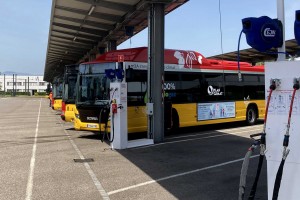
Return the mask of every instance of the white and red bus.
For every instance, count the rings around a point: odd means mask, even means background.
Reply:
[[[238,71],[237,62],[206,59],[204,56],[197,52],[193,51],[165,49],[164,59],[165,63],[164,79],[165,125],[166,129],[176,129],[179,127],[184,127],[238,121],[245,121],[250,125],[255,124],[258,118],[263,118],[265,113],[264,74],[264,66],[252,66],[250,63],[240,62],[240,70],[242,74],[242,82],[238,81]],[[109,97],[109,81],[105,76],[105,69],[114,69],[121,66],[124,68],[126,80],[128,84],[128,133],[147,131],[147,121],[145,96],[147,92],[147,86],[148,52],[146,47],[140,48],[136,48],[111,51],[100,56],[93,62],[82,63],[79,67],[79,72],[77,84],[77,92],[76,105],[77,109],[76,118],[74,123],[76,130],[99,130],[99,115],[103,107],[108,103]],[[117,62],[121,55],[125,62]]]

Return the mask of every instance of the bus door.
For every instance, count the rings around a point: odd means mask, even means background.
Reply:
[[[165,130],[168,130],[172,128],[172,102],[170,101],[165,101],[164,104],[164,126]]]

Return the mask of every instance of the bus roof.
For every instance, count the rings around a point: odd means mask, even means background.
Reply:
[[[203,55],[195,51],[169,49],[165,49],[164,54],[164,58],[165,64],[179,65],[184,68],[195,69],[200,69],[223,70],[238,70],[238,63],[234,61],[218,60],[205,58]],[[111,51],[101,55],[97,57],[94,61],[83,63],[81,64],[92,64],[110,62],[137,62],[148,63],[148,51],[147,47],[137,47],[139,48],[134,48],[117,50]],[[260,72],[264,72],[264,66],[253,66],[246,62],[240,62],[240,71]]]

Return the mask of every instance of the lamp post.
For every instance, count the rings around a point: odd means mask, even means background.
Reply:
[[[6,93],[6,82],[5,77],[6,79],[5,75],[4,73],[4,97]]]
[[[15,74],[15,83],[14,96],[16,96],[17,90],[17,74]]]
[[[27,79],[25,77],[24,82],[24,95],[26,95],[27,89]]]
[[[36,79],[37,83],[37,95],[39,92],[39,77],[37,75]]]

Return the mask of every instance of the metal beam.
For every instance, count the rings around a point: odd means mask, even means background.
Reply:
[[[95,41],[91,41],[80,39],[76,37],[76,38],[75,42],[85,44],[95,45],[98,43]],[[69,41],[74,41],[74,37],[69,37],[57,35],[51,34],[51,37],[54,38],[58,38],[63,39]]]
[[[51,41],[50,45],[59,46],[60,47],[71,48],[75,48],[76,50],[87,51],[90,49],[88,48],[77,47],[61,44],[60,42],[59,44],[53,43]]]
[[[66,45],[72,46],[76,46],[74,47],[78,46],[82,48],[90,49],[93,48],[94,45],[88,45],[80,43],[75,41],[76,42],[69,42],[60,40],[54,39],[53,40],[52,37],[50,42],[56,42],[60,44],[62,43]]]
[[[52,60],[48,62],[47,61],[47,65],[53,65],[63,63],[69,64],[73,64],[77,62],[75,60],[63,59],[65,60],[59,59],[61,60]]]
[[[85,3],[92,5],[97,5],[97,6],[106,8],[119,11],[128,12],[130,10],[134,9],[134,6],[133,6],[126,4],[121,3],[111,2],[104,0],[96,0],[98,1],[90,0],[75,0],[77,1]]]
[[[56,26],[68,29],[77,31],[82,32],[83,32],[99,36],[105,36],[109,33],[106,31],[100,30],[89,28],[82,27],[70,25],[65,24],[61,23],[53,22],[52,26]]]
[[[74,39],[75,35],[77,38],[82,38],[94,41],[98,41],[102,39],[102,37],[93,36],[91,35],[81,34],[77,32],[66,31],[55,29],[53,29],[52,32],[62,33],[63,34],[72,36]]]
[[[52,55],[52,58],[56,58],[62,60],[65,58],[66,59],[72,60],[76,60],[79,59],[73,56],[67,56],[67,54],[61,54],[53,52],[49,52],[48,54],[51,58]]]
[[[68,17],[56,15],[54,17],[58,19],[62,19],[63,20],[82,24],[91,26],[96,27],[100,29],[106,30],[110,30],[114,28],[114,26],[106,23],[97,22],[93,21],[80,19]]]
[[[56,46],[54,47],[61,47],[62,48],[66,51],[71,51],[79,53],[84,54],[89,51],[86,49],[75,49],[75,47],[72,47],[63,45],[55,44]]]
[[[73,64],[77,62],[76,60],[64,59],[58,59],[54,60],[55,59],[47,61],[47,65],[53,65],[63,63],[69,64]]]
[[[95,12],[95,11],[90,15],[93,17],[100,19],[106,20],[108,21],[115,22],[120,20],[122,16],[111,14],[104,13],[100,12]],[[55,8],[58,9],[66,11],[83,15],[87,15],[89,11],[80,9],[73,8],[61,6],[56,5]]]
[[[107,44],[107,51],[110,51],[118,49],[117,48],[116,41],[114,40],[109,40]]]
[[[55,46],[51,46],[50,45],[49,50],[56,50],[67,51],[76,53],[81,54],[87,53],[85,51],[81,51],[73,48],[67,47],[58,47],[54,45]]]
[[[76,56],[76,54],[72,56],[71,54],[67,54],[64,52],[50,51],[48,53],[49,55],[58,56],[67,56],[71,58],[77,57]],[[79,56],[81,56],[80,54]]]
[[[63,51],[59,50],[61,51],[53,50],[50,49],[49,52],[52,53],[54,52],[55,54],[55,52],[60,53],[66,55],[70,55],[74,57],[80,57],[84,54],[80,54],[68,51]]]
[[[49,54],[50,58],[49,56],[49,59],[61,61],[59,60],[65,60],[73,62],[76,62],[78,59],[78,57],[74,56],[57,55],[53,54]]]
[[[48,66],[50,64],[59,63],[63,63],[61,62],[72,64],[77,61],[75,60],[66,58],[58,59],[53,59],[55,58],[51,59],[48,61],[47,62]]]
[[[66,55],[78,57],[82,56],[82,54],[70,52],[68,51],[56,50],[52,50],[50,49],[48,53],[60,53],[64,55]]]

